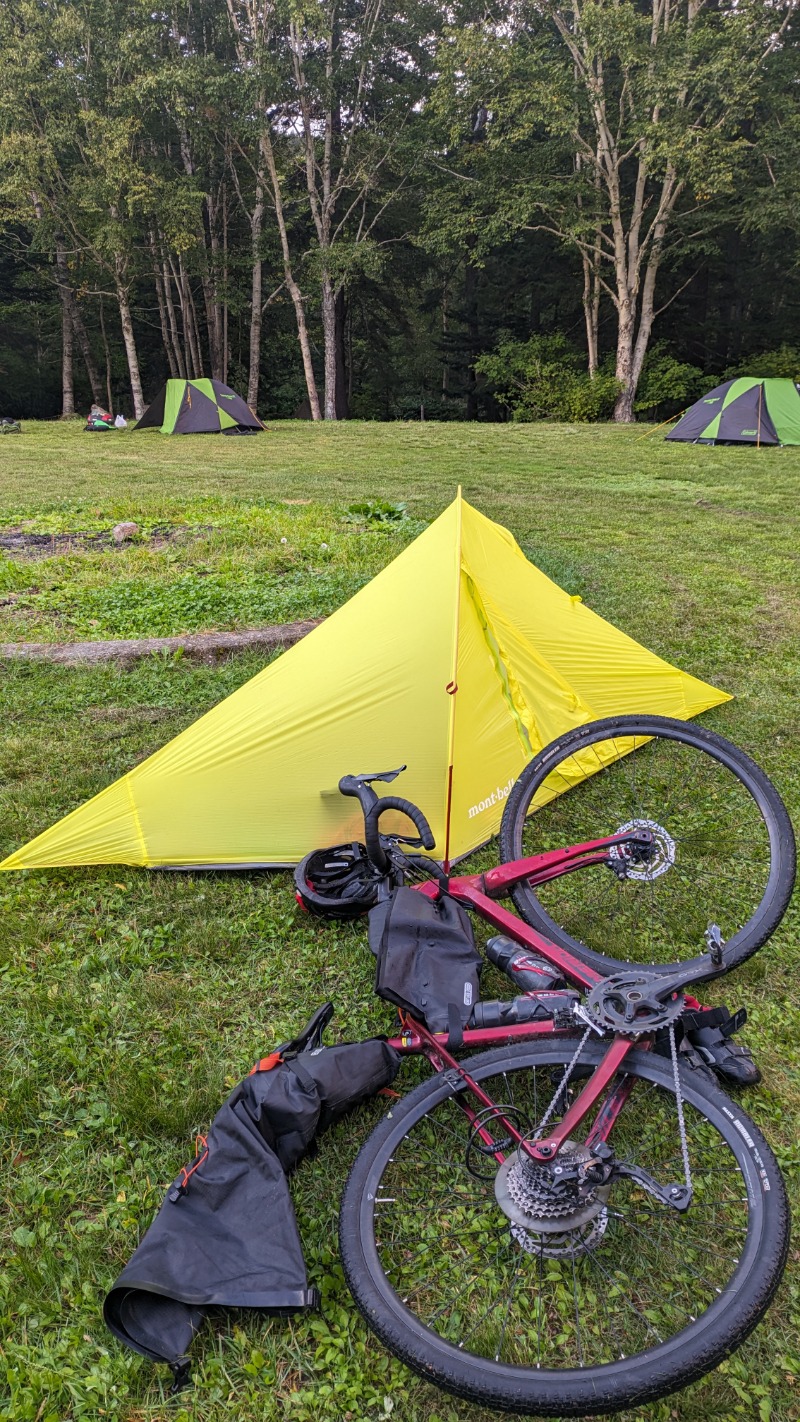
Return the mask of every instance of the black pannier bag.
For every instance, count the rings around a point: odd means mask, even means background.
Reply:
[[[300,1239],[286,1177],[328,1125],[395,1079],[401,1056],[381,1038],[329,1047],[317,1045],[333,1010],[328,1003],[314,1018],[300,1038],[261,1060],[232,1093],[218,1113],[194,1161],[184,1167],[168,1191],[157,1216],[105,1299],[104,1318],[109,1328],[123,1343],[154,1361],[169,1363],[175,1378],[175,1390],[187,1383],[189,1370],[188,1349],[210,1307],[257,1308],[281,1315],[316,1305],[316,1291],[308,1286]]]
[[[400,887],[391,898],[370,912],[370,945],[377,958],[376,994],[406,1010],[434,1032],[463,1029],[468,1023],[479,994],[479,976],[483,961],[476,950],[471,922],[465,910],[446,894],[435,900],[409,887]]]

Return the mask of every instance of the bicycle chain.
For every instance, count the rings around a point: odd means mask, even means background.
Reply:
[[[569,1082],[570,1077],[576,1065],[586,1043],[594,1028],[590,1026],[586,1030],[572,1058],[569,1063],[554,1095],[541,1121],[532,1138],[534,1141],[539,1139],[555,1110],[562,1094]]]
[[[688,1138],[686,1130],[679,1073],[675,1027],[674,1023],[669,1026],[669,1033],[681,1149],[686,1187],[693,1191],[689,1155]],[[540,1139],[555,1110],[588,1039],[594,1029],[590,1026],[586,1030],[574,1054],[567,1066],[561,1081],[532,1138],[535,1141]],[[640,1182],[644,1189],[648,1188],[645,1182]]]
[[[675,1024],[671,1023],[669,1030],[670,1045],[674,1080],[676,1095],[676,1104],[686,1187],[692,1192],[692,1183],[689,1156],[688,1141],[685,1124],[683,1106],[683,1100],[680,1087],[678,1059],[675,1030]]]

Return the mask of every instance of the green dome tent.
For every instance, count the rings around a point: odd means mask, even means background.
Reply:
[[[252,433],[263,429],[261,422],[241,397],[228,386],[217,380],[201,378],[189,380],[169,379],[135,426],[134,431],[156,427],[166,434],[208,433],[212,432],[230,434]]]
[[[669,440],[699,443],[740,443],[754,445],[800,445],[800,390],[791,379],[742,377],[721,384],[691,406],[665,438]]]

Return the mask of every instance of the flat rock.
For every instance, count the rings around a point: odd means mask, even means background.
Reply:
[[[0,661],[44,661],[61,664],[96,664],[114,661],[128,664],[148,655],[180,652],[193,661],[215,663],[241,651],[250,649],[270,651],[291,646],[318,625],[319,619],[256,628],[233,632],[214,632],[178,635],[173,637],[79,642],[64,644],[24,642],[0,644]]]

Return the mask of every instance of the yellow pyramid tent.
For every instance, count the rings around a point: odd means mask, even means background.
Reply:
[[[436,857],[452,861],[488,839],[497,830],[508,791],[528,759],[557,735],[597,717],[633,711],[689,718],[730,698],[653,654],[572,598],[526,560],[511,534],[460,497],[378,576],[302,641],[133,770],[5,860],[3,870],[110,862],[150,866],[271,866],[294,864],[313,847],[360,837],[359,806],[336,791],[339,776],[409,765],[398,790],[424,809],[437,839]]]

